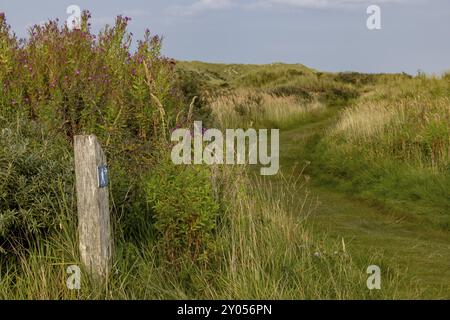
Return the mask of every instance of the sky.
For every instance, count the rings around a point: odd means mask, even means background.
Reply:
[[[49,19],[59,18],[63,23],[70,16],[66,12],[68,5],[78,5],[82,10],[87,9],[91,12],[93,29],[97,31],[106,24],[112,24],[118,14],[132,17],[129,28],[137,41],[146,28],[164,37],[163,54],[174,59],[229,63],[251,63],[260,64],[277,62],[300,63],[321,71],[400,72],[416,74],[418,70],[429,73],[438,74],[450,70],[450,0],[234,0],[67,0],[43,0],[35,1],[13,0],[0,0],[0,12],[4,12],[15,33],[21,37],[26,37],[28,28],[34,24],[42,23]],[[371,30],[367,29],[367,7],[377,4],[380,8],[381,29]]]

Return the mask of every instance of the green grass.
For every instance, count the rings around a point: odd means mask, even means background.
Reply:
[[[435,135],[429,136],[444,142],[438,146],[442,149],[449,137],[446,129],[445,114],[449,104],[443,104],[438,111],[431,105],[450,94],[448,79],[427,78],[422,76],[415,78],[405,75],[324,74],[315,72],[282,76],[278,66],[271,66],[272,72],[268,74],[266,68],[261,74],[256,67],[236,79],[228,79],[229,84],[221,87],[244,87],[271,93],[278,92],[272,88],[282,88],[283,94],[305,99],[305,92],[319,94],[319,98],[327,107],[326,111],[309,116],[294,122],[274,122],[268,118],[255,125],[281,128],[281,170],[287,175],[300,170],[310,178],[309,187],[312,195],[318,198],[319,204],[307,223],[314,226],[314,235],[335,239],[346,239],[354,261],[363,260],[372,255],[382,257],[384,267],[395,269],[405,277],[399,284],[401,297],[446,298],[450,297],[450,276],[447,272],[450,248],[449,222],[450,204],[448,194],[450,179],[444,162],[440,169],[432,166],[427,147],[413,150],[408,144],[412,135],[399,135],[399,139],[403,139],[406,147],[393,154],[388,135],[374,145],[370,139],[359,148],[352,140],[340,137],[333,137],[331,133],[342,118],[346,107],[352,107],[358,110],[358,105],[383,103],[390,104],[395,108],[398,100],[413,105],[421,102],[426,113],[435,113],[431,116],[441,121]],[[427,119],[420,121],[413,115],[407,124],[413,134],[424,130]],[[258,73],[267,81],[262,83],[258,77]],[[342,94],[342,88],[353,94]],[[210,66],[202,64],[202,72]],[[402,157],[405,152],[410,152],[409,157]],[[445,160],[445,152],[439,151],[442,156]],[[400,131],[388,131],[395,135]],[[426,140],[417,140],[426,145]]]
[[[60,232],[45,240],[39,242],[17,256],[18,261],[11,260],[6,264],[1,264],[0,299],[321,299],[402,298],[398,286],[401,282],[402,275],[387,267],[383,285],[384,291],[369,291],[366,287],[365,266],[383,261],[376,256],[369,256],[356,262],[347,250],[345,242],[320,237],[316,239],[304,223],[314,201],[310,199],[302,186],[303,182],[293,176],[275,182],[257,177],[252,181],[241,171],[236,173],[228,169],[220,173],[226,177],[236,179],[223,190],[227,205],[216,238],[216,254],[214,259],[207,264],[198,264],[184,258],[175,265],[163,259],[155,248],[155,239],[146,231],[151,230],[151,222],[142,226],[141,241],[134,243],[117,236],[113,271],[107,283],[102,285],[88,277],[84,269],[80,291],[71,291],[65,285],[67,277],[66,268],[73,264],[80,265],[76,239],[76,221],[72,218],[63,220]],[[70,208],[74,199],[65,199],[58,208],[62,217],[71,217]],[[280,194],[285,196],[280,207]],[[298,208],[299,201],[303,204],[303,209]],[[296,189],[295,197],[289,194]]]
[[[315,168],[314,154],[310,153],[313,148],[313,141],[319,141],[320,133],[332,122],[329,118],[315,123],[311,123],[299,128],[283,131],[280,137],[281,145],[281,164],[288,172],[292,166],[299,167],[306,161],[311,162],[304,173],[311,176],[311,193],[318,198],[320,203],[308,222],[314,225],[315,232],[337,239],[342,238],[347,239],[349,250],[355,260],[377,253],[386,261],[386,265],[397,270],[405,276],[404,280],[401,284],[401,295],[406,298],[413,296],[416,289],[420,291],[419,296],[423,298],[448,298],[450,294],[450,276],[447,272],[450,248],[450,236],[448,232],[430,222],[431,210],[424,210],[424,215],[417,214],[421,209],[416,202],[406,202],[407,206],[397,203],[390,203],[379,196],[369,196],[367,189],[360,193],[351,192],[353,185],[347,181],[347,189],[339,184],[338,179],[329,174],[320,173],[320,169]],[[387,193],[391,199],[396,197],[391,193]],[[412,212],[408,210],[408,206],[414,208]],[[416,287],[412,283],[416,283]]]
[[[248,109],[232,104],[229,110],[218,104],[211,115],[228,114],[227,123],[215,123],[220,126],[281,127],[281,174],[274,177],[261,177],[252,173],[255,168],[229,167],[211,168],[211,179],[218,212],[213,228],[208,227],[207,254],[205,259],[198,260],[182,254],[183,245],[176,250],[177,259],[168,259],[161,247],[170,246],[163,237],[164,228],[155,228],[158,217],[144,193],[145,174],[137,175],[132,169],[143,160],[150,175],[156,159],[132,146],[134,158],[126,166],[117,161],[111,165],[111,193],[115,243],[114,265],[107,283],[98,283],[83,270],[81,291],[68,290],[66,268],[71,264],[81,265],[77,245],[75,195],[68,185],[51,205],[55,228],[27,242],[8,243],[12,250],[0,253],[0,299],[351,299],[450,298],[448,269],[450,237],[448,231],[448,200],[445,196],[448,184],[448,175],[435,173],[445,167],[445,157],[439,158],[439,165],[431,171],[390,153],[388,139],[382,140],[378,150],[373,139],[369,139],[367,148],[382,153],[385,159],[376,163],[363,155],[353,140],[332,133],[345,115],[344,108],[366,101],[374,104],[399,98],[414,99],[416,90],[428,93],[427,98],[432,102],[448,93],[444,79],[412,78],[406,75],[368,75],[352,73],[324,73],[299,65],[276,64],[270,65],[234,65],[180,62],[177,68],[190,82],[184,84],[185,101],[198,94],[200,103],[193,103],[194,116],[205,116],[207,104],[242,89],[266,94],[266,100]],[[369,291],[366,286],[366,268],[374,263],[382,269],[382,290]],[[292,112],[274,119],[272,101],[282,104],[287,101],[295,101]],[[173,216],[184,208],[183,203],[168,199],[166,213]],[[298,111],[313,103],[321,104],[320,111]],[[425,143],[435,142],[435,132],[446,132],[438,128]],[[441,144],[430,144],[440,152],[444,150]],[[32,158],[36,155],[31,151],[22,158]],[[163,184],[153,181],[154,189]],[[185,212],[188,223],[191,211]],[[133,171],[133,184],[128,183]],[[266,111],[256,115],[258,108]],[[177,183],[184,187],[183,179]]]

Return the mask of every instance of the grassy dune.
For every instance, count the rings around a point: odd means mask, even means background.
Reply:
[[[317,127],[332,125],[343,106],[355,101],[371,85],[376,85],[377,78],[365,75],[320,73],[301,65],[213,65],[201,63],[177,63],[162,56],[160,38],[146,32],[135,53],[130,51],[131,35],[126,31],[129,19],[119,16],[113,26],[107,26],[95,37],[90,31],[89,12],[84,12],[80,30],[69,31],[54,20],[32,28],[28,40],[19,42],[6,22],[4,14],[0,15],[0,197],[0,299],[153,299],[176,298],[201,299],[338,299],[419,297],[421,293],[411,279],[376,253],[368,252],[354,256],[347,237],[318,231],[311,219],[320,207],[316,194],[309,191],[308,184],[319,179],[302,169],[303,153],[283,152],[282,157],[286,170],[274,179],[263,179],[253,174],[253,167],[175,166],[170,160],[170,134],[178,127],[192,127],[193,120],[204,120],[209,126],[282,127],[283,134],[320,135],[306,144],[295,141],[282,147],[305,147],[313,151],[318,150],[321,132]],[[97,135],[107,155],[110,175],[110,207],[115,248],[112,271],[107,281],[99,282],[82,269],[81,290],[70,290],[67,286],[67,266],[81,264],[78,250],[76,198],[73,167],[73,135],[88,133]],[[383,266],[383,290],[368,291],[366,269],[371,263]],[[311,125],[317,129],[304,134],[303,130]],[[289,159],[302,162],[290,168]],[[320,169],[312,160],[312,165],[304,170]],[[439,158],[439,168],[446,161]]]
[[[210,64],[199,62],[176,62],[161,55],[161,38],[146,31],[136,50],[130,51],[132,35],[126,31],[129,18],[118,16],[114,25],[104,27],[97,36],[91,33],[88,12],[83,12],[81,30],[69,30],[53,20],[31,28],[27,40],[17,40],[4,15],[0,13],[0,299],[356,299],[449,298],[450,225],[449,124],[450,77],[412,77],[406,74],[376,75],[319,72],[299,64],[243,65]],[[81,290],[69,290],[67,266],[82,266],[78,249],[76,195],[74,181],[73,137],[80,134],[96,134],[105,151],[110,172],[109,197],[115,249],[112,270],[105,282],[100,282],[82,268]],[[169,159],[173,145],[169,138],[176,128],[191,128],[194,120],[203,120],[206,127],[229,128],[280,128],[281,173],[273,177],[260,177],[252,166],[177,166]],[[382,290],[368,290],[366,268],[374,263],[382,269]]]
[[[256,66],[250,70],[234,66],[185,63],[192,72],[211,75],[209,68],[222,80],[220,93],[212,102],[213,114],[228,125],[281,128],[281,164],[285,175],[300,171],[310,179],[309,187],[312,195],[318,198],[319,204],[307,223],[314,226],[315,233],[336,239],[347,238],[349,250],[356,261],[365,259],[373,254],[386,261],[386,266],[406,276],[399,284],[401,297],[425,297],[448,298],[450,294],[448,267],[450,247],[450,196],[449,154],[450,140],[450,82],[447,74],[441,77],[411,76],[403,74],[381,75],[319,73],[313,70],[298,72],[298,65],[282,65]],[[232,78],[222,77],[221,73],[231,68],[237,71]],[[279,116],[278,108],[283,108],[283,117]],[[209,82],[214,87],[218,79]],[[252,111],[242,110],[242,104]],[[321,108],[310,108],[318,104]]]

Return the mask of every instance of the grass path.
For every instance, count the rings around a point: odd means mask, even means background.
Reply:
[[[330,186],[319,185],[312,174],[310,188],[312,194],[318,198],[319,205],[310,219],[317,233],[338,239],[344,238],[347,245],[355,260],[363,260],[369,254],[376,253],[383,257],[380,266],[382,270],[385,265],[399,270],[405,277],[402,281],[400,291],[402,297],[414,296],[413,292],[419,291],[419,296],[427,298],[450,298],[450,236],[447,232],[436,230],[429,226],[411,220],[410,216],[394,210],[376,206],[353,196],[338,192]],[[301,167],[308,158],[307,143],[313,135],[320,137],[325,129],[334,123],[337,113],[336,109],[314,119],[309,122],[280,132],[280,160],[282,168],[287,173],[291,172],[293,166]]]

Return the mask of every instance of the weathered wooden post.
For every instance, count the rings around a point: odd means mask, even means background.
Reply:
[[[106,158],[98,141],[95,135],[80,135],[74,138],[75,167],[77,199],[78,219],[79,246],[82,262],[90,273],[103,279],[107,278],[111,267],[112,247],[111,228],[109,211],[108,182],[108,172],[106,164]]]

